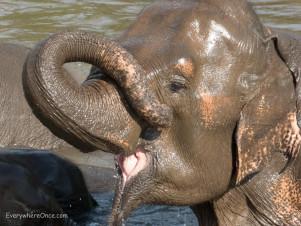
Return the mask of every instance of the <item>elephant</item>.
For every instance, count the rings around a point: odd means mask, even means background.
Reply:
[[[0,117],[0,147],[13,148],[27,148],[51,150],[60,156],[68,158],[79,166],[83,172],[90,191],[103,191],[112,190],[114,185],[113,172],[112,168],[113,158],[112,156],[99,151],[87,156],[82,154],[80,151],[87,152],[92,148],[83,143],[72,141],[61,134],[54,128],[48,125],[48,122],[39,117],[30,107],[26,99],[22,85],[22,76],[23,66],[30,49],[23,46],[14,44],[0,43],[0,102],[1,106]],[[78,73],[76,73],[74,69],[69,67],[64,73],[72,71],[71,75],[77,79],[76,83],[83,80],[88,76]],[[102,177],[96,184],[95,180],[95,176]]]
[[[122,225],[133,210],[142,204],[189,205],[198,218],[200,225],[212,226],[219,225],[243,226],[254,225],[301,225],[300,143],[301,139],[298,124],[300,109],[300,39],[264,26],[248,2],[243,0],[160,0],[143,9],[133,24],[123,33],[113,41],[91,32],[63,32],[52,35],[37,46],[27,57],[23,72],[23,86],[31,108],[39,115],[67,136],[91,146],[114,154],[118,178],[109,225],[113,226]],[[91,75],[80,85],[76,84],[71,77],[62,72],[63,63],[81,61],[94,65]]]
[[[96,206],[96,202],[88,191],[82,174],[78,167],[72,163],[57,156],[49,151],[44,150],[24,149],[2,149],[0,153],[0,167],[1,171],[0,180],[0,221],[2,226],[15,225],[36,225],[71,226],[76,224],[72,219],[79,214],[87,212]],[[29,217],[34,214],[41,214],[40,217]],[[45,217],[47,213],[56,217]],[[25,217],[13,217],[17,214]]]

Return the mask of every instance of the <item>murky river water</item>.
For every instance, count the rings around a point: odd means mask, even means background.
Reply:
[[[7,42],[20,43],[29,46],[33,46],[35,42],[46,37],[51,33],[66,30],[74,30],[78,29],[98,32],[110,37],[116,36],[130,24],[142,8],[153,1],[149,0],[45,0],[0,0],[0,42]],[[250,0],[263,21],[271,26],[295,31],[301,34],[301,0]],[[189,208],[173,208],[161,206],[153,206],[151,207],[144,207],[135,212],[132,217],[128,220],[126,225],[130,226],[139,225],[162,226],[191,226],[196,225],[196,221]],[[81,221],[86,225],[94,226],[99,225],[106,225],[106,219],[111,205],[112,197],[111,193],[94,194],[100,206],[91,213],[82,217]]]
[[[32,45],[37,41],[47,36],[51,33],[63,30],[69,30],[78,29],[98,32],[111,37],[116,35],[126,28],[144,6],[154,1],[151,0],[50,0],[0,0],[0,40],[22,43],[28,45]],[[250,0],[254,5],[256,10],[260,15],[263,21],[272,26],[297,31],[301,33],[301,0]]]

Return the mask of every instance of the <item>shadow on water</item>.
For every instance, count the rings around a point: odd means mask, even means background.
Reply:
[[[75,30],[77,29],[97,32],[111,38],[115,37],[131,23],[143,7],[153,1],[150,0],[44,0],[0,0],[0,38],[1,42],[7,42],[18,43],[29,46],[33,46],[38,41],[46,37],[52,33],[64,30]],[[301,0],[250,0],[263,22],[275,27],[295,31],[301,33]],[[127,222],[127,226],[141,225],[162,226],[190,226],[197,225],[196,220],[189,208],[181,207],[180,208],[161,206],[147,206],[141,208],[134,213]],[[112,193],[99,193],[94,195],[100,206],[90,213],[80,218],[82,224],[91,226],[102,225],[106,225],[107,217],[110,211],[113,195]]]

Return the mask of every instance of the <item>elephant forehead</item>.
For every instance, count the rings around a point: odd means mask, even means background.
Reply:
[[[156,68],[161,68],[165,64],[169,65],[169,63],[185,57],[190,57],[198,62],[205,57],[205,61],[201,60],[201,64],[217,64],[226,66],[233,65],[237,58],[232,59],[232,55],[246,53],[253,49],[254,42],[249,33],[243,35],[237,32],[237,23],[228,18],[221,17],[219,11],[213,10],[209,10],[208,7],[200,4],[196,1],[188,1],[183,4],[176,4],[182,1],[159,1],[150,7],[147,7],[140,15],[137,20],[118,40],[138,61],[144,67],[146,71],[150,71]]]
[[[235,39],[230,32],[223,24],[223,22],[218,22],[217,20],[211,19],[213,20],[208,20],[208,18],[195,18],[189,25],[188,33],[188,37],[190,37],[192,41],[195,41],[199,43],[202,43],[202,48],[200,48],[201,53],[199,54],[207,56],[210,55],[216,55],[221,53],[219,53],[220,45],[226,40],[231,40]]]
[[[134,24],[124,33],[121,36],[118,40],[127,50],[133,54],[140,64],[144,65],[147,62],[153,62],[154,60],[159,58],[164,63],[179,59],[182,57],[187,57],[191,55],[189,51],[193,50],[198,46],[190,46],[188,37],[188,33],[192,31],[189,25],[195,17],[195,12],[197,8],[197,1],[185,1],[185,5],[179,1],[158,1],[150,6],[145,8],[139,16]]]
[[[163,32],[173,32],[180,28],[186,22],[197,7],[197,2],[193,1],[185,0],[185,4],[176,4],[180,1],[157,1],[144,9],[140,14],[135,22],[125,34],[125,36],[138,36],[141,34],[149,34],[147,35],[155,34],[159,35]]]

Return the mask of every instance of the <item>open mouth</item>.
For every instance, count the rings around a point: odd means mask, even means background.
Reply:
[[[139,201],[141,197],[138,193],[143,191],[147,187],[144,183],[145,177],[151,176],[150,171],[152,160],[152,156],[149,151],[144,148],[144,146],[139,145],[136,149],[134,153],[130,155],[126,155],[125,153],[120,154],[115,157],[116,165],[118,171],[119,179],[115,192],[115,194],[111,216],[109,221],[111,226],[117,226],[121,225],[125,218],[126,219],[130,212],[138,206],[141,202]]]
[[[130,179],[134,177],[141,171],[147,167],[148,163],[148,156],[145,149],[141,146],[137,146],[135,153],[128,156],[124,155],[126,154],[121,154],[117,155],[115,159],[121,172],[123,186],[121,187],[124,188],[127,183]]]

